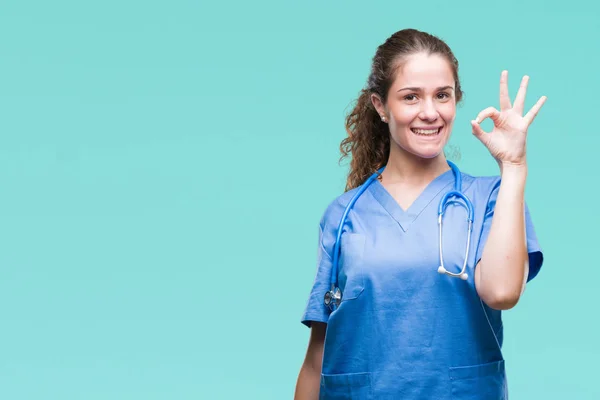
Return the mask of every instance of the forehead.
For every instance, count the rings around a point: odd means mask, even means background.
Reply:
[[[424,88],[435,88],[445,86],[454,86],[454,80],[452,68],[446,58],[438,54],[417,53],[406,58],[397,70],[395,79],[392,87],[398,89],[405,86]]]

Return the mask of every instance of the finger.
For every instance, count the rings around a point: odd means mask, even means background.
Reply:
[[[539,111],[545,102],[547,98],[546,96],[542,96],[538,101],[530,110],[525,116],[524,118],[527,123],[528,127],[531,124],[537,115]]]
[[[484,140],[485,135],[487,134],[475,120],[472,120],[471,122],[472,128],[472,132],[477,138],[483,142]]]
[[[500,110],[506,110],[511,108],[511,103],[509,95],[508,86],[508,71],[504,70],[501,74],[500,85]]]
[[[492,107],[488,107],[479,113],[475,120],[476,123],[479,124],[484,120],[487,118],[491,118],[492,120],[495,124],[499,122],[500,118],[500,113],[496,108]]]
[[[522,79],[521,84],[515,99],[514,104],[514,109],[520,114],[518,115],[522,115],[524,108],[525,99],[529,80],[529,76],[525,75]]]

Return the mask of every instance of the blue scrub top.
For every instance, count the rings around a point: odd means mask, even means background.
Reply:
[[[429,399],[494,400],[507,398],[505,364],[501,350],[503,335],[501,312],[488,307],[480,300],[474,285],[474,267],[480,259],[489,233],[500,184],[500,177],[474,177],[463,173],[463,191],[473,203],[475,214],[467,272],[469,276],[467,281],[438,273],[439,261],[437,210],[440,198],[455,185],[453,173],[449,170],[432,181],[408,209],[404,211],[379,181],[375,180],[357,201],[348,215],[342,234],[339,267],[339,285],[344,296],[340,305],[332,314],[324,304],[323,299],[330,286],[333,247],[339,222],[346,206],[357,189],[342,194],[327,207],[320,224],[320,241],[316,277],[301,322],[308,326],[314,321],[327,322],[321,378],[320,399]],[[466,210],[458,205],[450,205],[444,215],[443,249],[445,268],[452,272],[459,272],[463,264],[467,233]],[[527,206],[525,210],[530,281],[538,274],[544,261]]]

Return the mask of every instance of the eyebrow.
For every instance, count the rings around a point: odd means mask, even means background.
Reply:
[[[422,90],[421,88],[413,87],[404,87],[406,88],[399,89],[398,92],[406,90],[417,91],[417,92]],[[443,87],[439,87],[435,90],[437,91],[450,89],[453,90],[455,89],[451,86],[444,86]]]

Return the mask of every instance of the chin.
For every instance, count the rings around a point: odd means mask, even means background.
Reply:
[[[439,156],[443,153],[443,146],[437,146],[427,147],[419,146],[415,146],[406,150],[419,158],[428,159],[433,159]]]
[[[440,151],[433,153],[426,153],[416,154],[420,157],[424,159],[433,159],[439,156],[442,152]]]

